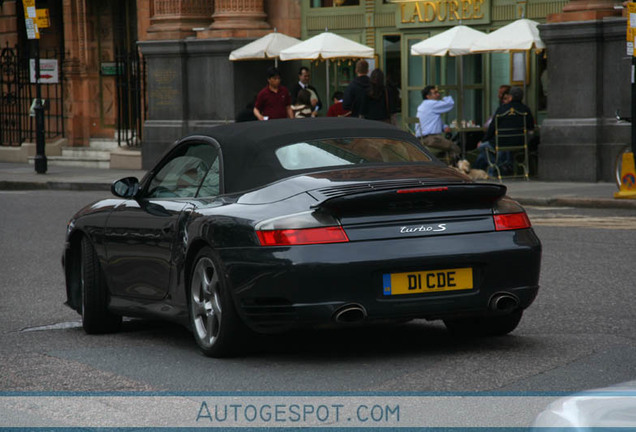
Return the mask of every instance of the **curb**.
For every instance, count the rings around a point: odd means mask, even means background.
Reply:
[[[97,183],[58,182],[51,181],[47,182],[29,182],[7,181],[0,181],[0,190],[18,191],[23,190],[60,190],[83,191],[110,191],[111,184]]]
[[[636,209],[636,200],[613,199],[603,198],[515,198],[514,196],[510,197],[523,205],[534,206],[559,207],[593,208],[603,208],[626,209]]]

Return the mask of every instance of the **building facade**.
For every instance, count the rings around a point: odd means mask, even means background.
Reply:
[[[326,28],[374,48],[376,53],[372,66],[381,68],[400,88],[402,121],[406,123],[413,117],[421,100],[421,89],[428,84],[435,84],[458,101],[460,70],[458,57],[411,56],[410,52],[413,45],[461,23],[482,32],[489,32],[522,17],[545,22],[548,15],[560,12],[567,1],[456,0],[432,1],[347,0],[342,2],[327,0],[304,0],[303,5],[303,37],[309,37],[322,31]],[[447,117],[448,122],[482,125],[496,108],[498,87],[503,84],[514,84],[526,88],[527,100],[541,119],[547,108],[547,81],[539,79],[546,69],[548,57],[545,52],[531,51],[517,56],[506,53],[466,55],[462,58],[463,98],[463,118],[458,118],[457,106]],[[348,63],[337,68],[335,80],[330,92],[346,86],[353,70]],[[315,75],[321,77],[321,71],[317,67]],[[521,71],[526,81],[518,76]]]
[[[224,91],[217,97],[201,100],[196,98],[202,88],[228,89],[224,81],[234,73],[225,56],[225,69],[200,74],[192,95],[174,94],[182,90],[177,85],[170,87],[175,75],[186,71],[186,62],[166,65],[160,62],[153,71],[147,67],[158,59],[152,55],[159,49],[162,59],[173,47],[196,46],[196,58],[209,55],[216,59],[219,55],[218,45],[236,47],[276,29],[289,35],[300,37],[300,3],[296,0],[101,0],[35,0],[35,7],[45,11],[49,17],[48,25],[40,27],[38,41],[28,39],[25,24],[25,13],[22,0],[0,0],[0,31],[2,103],[0,107],[0,158],[6,154],[2,150],[14,150],[34,140],[34,121],[28,112],[36,91],[29,62],[34,58],[36,45],[41,59],[55,65],[55,81],[41,80],[42,96],[48,103],[45,115],[47,144],[62,141],[64,146],[85,147],[94,139],[116,140],[125,147],[139,147],[144,140],[145,123],[150,122],[149,133],[152,140],[152,120],[181,121],[187,111],[203,121],[213,120],[232,121],[235,111],[234,96]],[[202,108],[175,106],[192,96],[192,104],[202,103]],[[203,105],[212,104],[223,107],[222,111],[206,109]],[[189,129],[176,128],[170,139]],[[243,106],[247,97],[240,96],[239,104]],[[143,51],[148,46],[149,58],[144,58]],[[250,69],[245,64],[237,69]]]
[[[93,139],[116,139],[122,146],[141,147],[143,168],[149,168],[173,141],[182,135],[231,121],[265,84],[265,70],[273,61],[229,62],[229,52],[274,30],[304,39],[328,30],[374,48],[372,67],[382,67],[391,83],[400,90],[399,117],[402,127],[411,127],[424,85],[435,84],[459,101],[459,76],[463,76],[462,115],[455,110],[446,116],[447,123],[482,125],[497,106],[496,89],[504,83],[525,87],[527,103],[532,109],[540,127],[539,176],[547,180],[611,180],[614,157],[629,140],[629,129],[613,120],[616,109],[629,116],[630,59],[625,52],[625,19],[609,0],[373,0],[36,0],[36,8],[49,10],[49,26],[41,29],[40,58],[58,61],[59,82],[42,85],[47,103],[47,143],[61,137],[67,146],[86,147]],[[29,57],[33,57],[34,43],[26,38],[22,0],[0,1],[0,43],[3,64],[0,82],[3,100],[0,109],[0,149],[19,146],[33,139],[28,133],[33,128],[29,110],[33,97],[33,85],[29,81]],[[409,55],[411,46],[460,23],[487,33],[521,17],[539,21],[542,37],[549,47],[541,52],[477,54],[462,57],[462,71],[457,57],[421,57]],[[323,101],[330,101],[334,91],[344,89],[353,76],[353,60],[331,64],[328,90],[325,63],[304,62],[312,69],[312,80]],[[300,62],[280,62],[285,85],[293,85]]]
[[[497,107],[497,89],[501,84],[516,85],[525,88],[525,101],[533,111],[538,126],[538,168],[533,174],[544,180],[575,181],[613,181],[615,157],[630,140],[630,126],[616,122],[615,112],[630,113],[630,58],[626,52],[626,20],[621,11],[621,2],[609,0],[417,0],[302,0],[302,37],[307,38],[328,29],[374,48],[376,53],[371,67],[381,67],[401,91],[401,123],[406,129],[413,122],[417,106],[422,100],[420,92],[426,84],[435,84],[456,99],[455,109],[446,115],[447,124],[482,125]],[[411,46],[460,23],[484,32],[490,32],[522,17],[540,22],[540,34],[548,49],[538,52],[493,53],[463,56],[461,73],[457,57],[422,57],[410,55]],[[326,93],[345,88],[354,73],[350,62],[341,62],[331,73],[329,83],[335,83]],[[314,81],[325,82],[323,65],[315,64]],[[467,139],[467,150],[475,146],[479,134]],[[458,98],[460,73],[463,78],[463,98]],[[461,102],[463,114],[457,109]]]

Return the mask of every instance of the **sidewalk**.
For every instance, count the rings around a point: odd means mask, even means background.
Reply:
[[[146,171],[140,170],[95,169],[79,167],[49,166],[46,174],[36,174],[33,165],[16,163],[0,163],[0,190],[25,190],[40,189],[63,190],[100,190],[109,191],[112,181],[125,177],[133,176],[141,179]],[[636,209],[636,200],[614,199],[613,195],[618,189],[613,183],[546,182],[540,181],[509,180],[504,182],[508,189],[508,195],[524,205],[545,206],[592,207],[601,208],[631,208]]]

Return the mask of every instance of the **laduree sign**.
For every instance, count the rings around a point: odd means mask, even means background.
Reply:
[[[403,0],[398,2],[396,10],[398,27],[405,28],[443,26],[456,25],[460,21],[466,25],[488,23],[490,22],[490,13],[489,4],[484,0]]]

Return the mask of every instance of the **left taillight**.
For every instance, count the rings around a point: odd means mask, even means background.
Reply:
[[[267,220],[258,223],[255,228],[258,239],[262,246],[281,246],[302,245],[349,242],[349,240],[344,230],[337,220],[332,216],[315,211],[290,215]]]
[[[262,246],[277,246],[300,245],[317,244],[332,243],[347,242],[348,238],[342,227],[325,227],[323,228],[294,229],[262,231],[257,231],[258,237]]]
[[[504,198],[499,201],[494,209],[493,217],[496,231],[514,230],[530,228],[532,225],[524,209],[517,202],[507,198]]]

